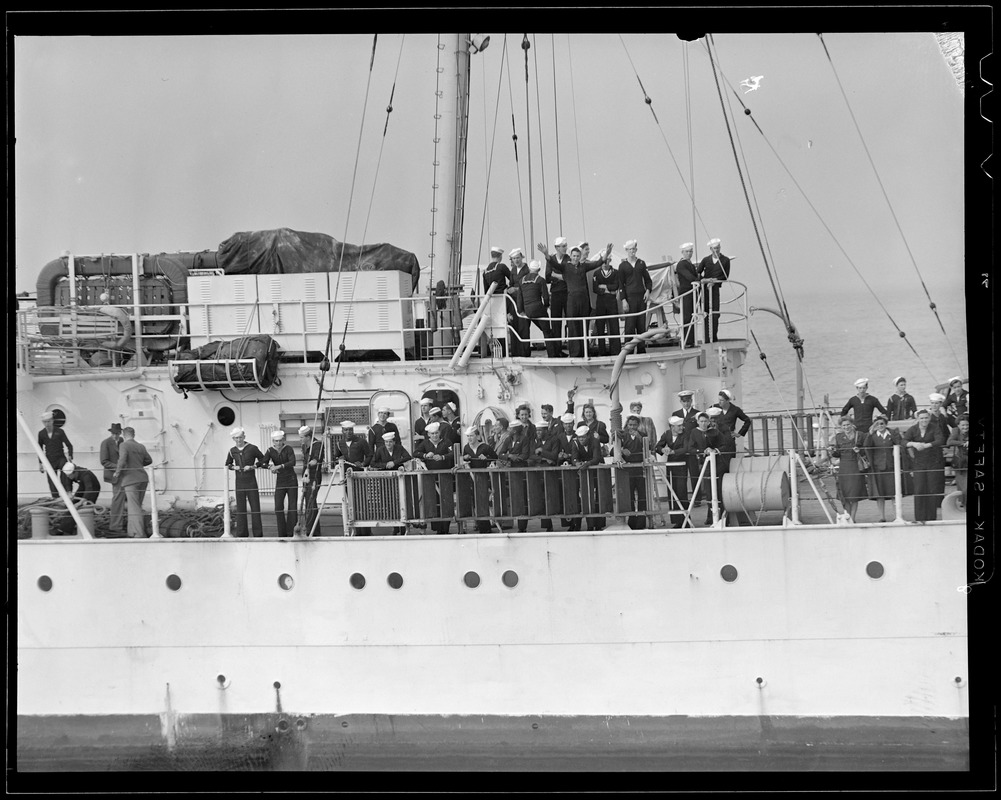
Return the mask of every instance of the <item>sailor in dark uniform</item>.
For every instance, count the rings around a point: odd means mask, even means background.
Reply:
[[[318,495],[321,484],[324,465],[324,444],[322,438],[314,437],[314,432],[311,426],[304,425],[298,430],[301,441],[301,452],[303,463],[303,475],[304,519],[305,533],[317,536],[321,535],[320,526],[317,520],[318,510]]]
[[[230,434],[234,441],[234,446],[229,450],[225,463],[226,468],[235,472],[235,488],[237,533],[237,537],[249,537],[251,533],[255,537],[263,537],[263,530],[259,492],[255,470],[262,467],[264,455],[256,445],[247,443],[245,430],[239,427],[233,429]],[[250,524],[248,527],[248,512]]]
[[[618,355],[621,349],[619,318],[619,299],[621,284],[618,272],[612,266],[607,256],[599,253],[601,261],[600,268],[593,274],[592,287],[596,297],[594,332],[598,345],[598,355]]]
[[[683,420],[684,432],[689,433],[697,427],[697,416],[700,412],[693,407],[694,392],[690,390],[683,390],[678,392],[681,408],[674,411],[673,416],[679,417]],[[692,489],[695,493],[695,506],[700,506],[705,496],[701,486],[696,489],[701,463],[693,450],[688,456],[688,471],[691,482]]]
[[[524,313],[524,305],[521,292],[521,285],[530,275],[529,265],[525,263],[523,251],[518,247],[509,252],[512,266],[511,273],[511,283],[506,292],[508,309],[507,316],[509,325],[512,330],[511,343],[511,355],[518,357],[530,356],[530,321]]]
[[[434,403],[431,398],[426,397],[421,399],[420,404],[420,415],[414,423],[414,439],[415,443],[422,441],[425,437],[424,433],[427,423],[431,421],[430,410]]]
[[[546,284],[540,274],[541,266],[540,262],[534,260],[529,263],[529,275],[520,282],[521,301],[520,312],[527,318],[524,323],[525,331],[526,346],[531,348],[527,341],[530,335],[529,321],[535,324],[542,334],[545,340],[548,357],[560,357],[559,343],[553,338],[552,329],[548,315],[548,306],[550,299]]]
[[[647,329],[646,316],[647,304],[652,287],[652,281],[646,263],[636,256],[638,245],[636,240],[628,240],[624,246],[627,256],[619,265],[618,269],[622,291],[622,313],[627,314],[624,333],[627,341],[636,335],[644,333]],[[634,352],[639,353],[647,352],[645,344],[638,344]]]
[[[946,412],[952,419],[951,423],[954,427],[960,416],[968,412],[968,404],[966,399],[968,394],[967,390],[963,389],[963,381],[961,376],[956,376],[949,379],[949,388],[944,405]]]
[[[711,253],[702,259],[698,268],[699,277],[704,281],[714,281],[705,285],[703,307],[707,314],[705,331],[707,342],[716,342],[718,337],[720,298],[720,281],[728,280],[730,272],[730,259],[721,253],[721,243],[719,238],[713,238],[707,243]]]
[[[582,499],[586,493],[590,494],[589,500],[592,508],[597,505],[597,484],[588,480],[585,470],[602,462],[601,446],[587,425],[583,424],[577,427],[571,451],[572,464],[581,470],[579,474],[580,488]],[[603,519],[599,516],[587,516],[587,530],[592,531],[599,530]],[[571,521],[570,530],[580,530],[580,518]]]
[[[751,420],[741,408],[732,402],[734,398],[733,392],[727,389],[724,389],[719,392],[719,402],[714,405],[723,411],[722,418],[728,426],[731,432],[735,432],[735,437],[743,438],[751,428],[752,424]],[[736,432],[737,428],[736,424],[739,419],[743,424],[739,432]]]
[[[374,450],[381,440],[383,433],[388,432],[395,432],[397,441],[401,441],[398,428],[395,423],[389,420],[390,410],[388,407],[384,406],[377,409],[377,421],[369,428],[368,439],[369,449],[374,452]]]
[[[602,262],[598,261],[588,262],[581,262],[582,251],[578,246],[570,250],[570,262],[564,265],[564,277],[568,292],[567,309],[567,317],[574,318],[567,322],[567,337],[569,341],[569,356],[574,357],[584,357],[585,319],[591,315],[590,298],[588,288],[587,273],[598,268]],[[609,243],[605,256],[612,250]]]
[[[911,419],[915,417],[917,410],[916,402],[913,396],[906,392],[907,384],[905,377],[901,376],[894,379],[894,383],[896,390],[895,394],[890,396],[886,405],[888,419],[892,421]]]
[[[343,467],[358,470],[363,470],[369,467],[372,463],[374,451],[370,444],[371,438],[371,429],[368,437],[360,434],[356,435],[354,423],[349,420],[341,421],[341,428],[344,435],[344,441],[339,444],[337,453],[342,462]],[[355,536],[371,536],[371,528],[365,527],[355,527]],[[386,431],[394,434],[394,439],[397,432]]]
[[[675,270],[678,292],[680,296],[682,319],[682,338],[685,348],[693,348],[695,343],[695,333],[693,320],[694,312],[694,297],[693,288],[698,284],[699,278],[697,269],[691,260],[694,253],[694,243],[687,242],[681,245],[680,249],[682,257],[675,266]]]
[[[626,421],[626,430],[619,433],[621,443],[623,460],[630,464],[642,464],[644,459],[644,448],[643,441],[645,437],[639,432],[640,418],[635,415],[630,415]],[[645,468],[634,467],[625,471],[629,484],[629,495],[632,509],[639,512],[644,512],[647,508]],[[628,524],[631,529],[642,529],[648,527],[647,518],[643,515],[631,515],[628,519]]]
[[[484,295],[488,292],[491,285],[496,283],[495,296],[499,296],[506,290],[512,279],[511,270],[501,261],[503,254],[503,250],[498,247],[492,247],[490,251],[491,259],[490,263],[485,267],[483,275],[484,286],[483,289]]]
[[[537,248],[546,258],[545,281],[550,285],[551,317],[551,325],[554,338],[562,353],[563,331],[563,319],[567,314],[568,291],[564,273],[565,266],[570,263],[570,258],[567,253],[568,242],[566,238],[561,236],[554,241],[555,254],[550,255],[548,249],[544,243],[537,243]]]
[[[371,467],[376,470],[396,470],[400,472],[404,472],[404,464],[411,459],[411,455],[395,437],[391,432],[383,433],[383,440],[372,456]],[[417,508],[417,498],[413,484],[407,482],[406,489],[408,500],[408,507]],[[393,526],[393,534],[398,535],[405,533],[405,526]],[[424,440],[419,448],[428,440]],[[370,532],[371,528],[363,530]]]
[[[679,464],[672,464],[667,467],[668,476],[674,493],[677,497],[677,502],[672,502],[672,511],[687,510],[688,502],[688,463],[693,451],[689,442],[683,419],[678,416],[672,416],[669,420],[669,429],[661,436],[656,445],[655,452],[666,456],[667,462],[683,462]],[[679,514],[672,514],[672,528],[683,528],[684,517]]]
[[[46,460],[54,470],[67,493],[71,488],[68,480],[60,471],[64,464],[73,459],[73,446],[62,427],[56,425],[53,411],[43,413],[41,417],[44,427],[38,434],[37,441],[45,456]],[[51,478],[46,474],[52,498],[60,496]],[[40,471],[45,472],[44,468],[39,461]]]
[[[444,423],[430,423],[426,429],[428,437],[417,457],[421,459],[428,470],[441,472],[437,482],[437,490],[441,498],[449,494],[454,494],[454,477],[450,472],[455,465],[452,447],[442,438],[441,427]],[[451,520],[435,521],[431,523],[432,530],[438,534],[448,534]]]
[[[62,473],[69,481],[71,490],[73,484],[77,484],[78,488],[77,492],[73,495],[74,499],[83,499],[95,504],[100,493],[100,482],[93,472],[75,465],[71,461],[62,466]]]
[[[840,416],[847,416],[851,409],[856,429],[864,435],[868,434],[872,424],[873,415],[876,410],[886,415],[886,410],[876,397],[867,393],[868,383],[868,378],[860,378],[853,383],[858,393],[844,405]]]

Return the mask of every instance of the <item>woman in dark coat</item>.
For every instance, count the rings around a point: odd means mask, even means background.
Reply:
[[[905,431],[902,438],[908,450],[912,451],[915,521],[935,521],[944,493],[944,460],[942,449],[946,441],[940,426],[930,424],[930,416],[927,410],[920,410],[917,416],[917,425]]]
[[[868,485],[870,498],[876,500],[881,522],[886,522],[885,501],[895,497],[893,446],[901,443],[899,432],[893,429],[888,429],[886,416],[876,415],[874,422],[874,430],[866,437],[864,451],[871,464]]]
[[[847,512],[854,523],[859,500],[867,497],[865,477],[859,470],[858,455],[862,450],[866,437],[857,431],[854,423],[847,417],[842,417],[840,424],[841,430],[836,434],[831,454],[840,459],[839,473],[837,480],[839,494]]]
[[[873,414],[877,410],[886,415],[886,410],[875,397],[867,393],[868,383],[868,378],[860,378],[855,383],[857,394],[846,403],[841,412],[842,417],[847,416],[851,410],[854,420],[854,425],[858,433],[867,434],[872,424]]]
[[[751,420],[741,408],[733,403],[733,394],[730,390],[724,389],[719,392],[719,402],[715,405],[720,408],[723,412],[722,418],[726,423],[732,433],[733,432],[735,437],[744,437],[750,429],[752,424]],[[739,419],[743,424],[738,433],[736,424]]]
[[[953,448],[952,465],[954,472],[957,487],[962,494],[962,502],[964,509],[967,504],[969,433],[970,424],[968,416],[963,415],[958,419],[957,427],[950,436],[946,445]]]

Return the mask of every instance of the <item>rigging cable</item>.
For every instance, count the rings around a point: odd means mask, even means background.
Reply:
[[[693,208],[707,235],[708,229],[694,201],[694,196],[685,179],[654,109],[652,100],[647,93],[620,33],[619,38],[631,66],[644,96],[644,101],[649,108],[660,133],[686,193],[692,202]]]
[[[518,156],[518,150],[517,143],[518,137],[516,129],[513,94],[510,72],[511,60],[507,59],[507,79],[509,94],[509,103],[511,110],[512,138],[514,149],[519,205],[521,216],[523,242],[530,241],[526,236],[525,225],[525,217],[521,179],[520,172],[520,162]],[[505,54],[507,49],[507,38],[505,34],[504,44]]]
[[[547,241],[549,236],[548,231],[548,219],[545,201],[545,191],[546,183],[544,167],[545,163],[542,133],[541,110],[541,101],[539,83],[539,72],[537,58],[538,47],[535,47],[533,53],[533,59],[535,63],[536,100],[537,120],[539,140],[541,175],[543,187],[543,220]],[[535,34],[532,35],[533,45],[535,44]]]
[[[745,105],[732,86],[728,86],[738,99],[744,110],[744,114],[748,116],[762,138],[816,217],[831,238],[835,245],[869,291],[875,301],[886,315],[890,322],[918,360],[929,373],[936,380],[934,373],[930,370],[894,319],[877,294],[868,283],[837,237],[826,222],[776,150],[752,114],[751,109]]]
[[[586,221],[584,210],[584,203],[583,182],[581,174],[580,165],[579,128],[577,120],[575,96],[574,73],[572,61],[572,54],[573,50],[570,44],[570,35],[567,33],[569,69],[571,88],[571,96],[573,117],[578,178],[578,189],[580,196],[581,219],[583,235],[582,239],[587,242]],[[562,213],[560,219],[561,230],[560,235],[564,235],[562,225]],[[555,84],[555,67],[554,69],[554,86]]]
[[[846,93],[825,42],[822,33],[817,33],[851,118],[876,179],[911,262],[918,276],[929,303],[929,307],[935,316],[940,328],[948,343],[954,357],[961,370],[964,368],[946,331],[938,312],[936,305],[933,301],[902,228],[877,169],[859,125],[850,104]]]

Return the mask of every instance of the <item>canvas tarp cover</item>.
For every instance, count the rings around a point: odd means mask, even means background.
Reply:
[[[279,353],[277,344],[271,336],[262,334],[225,341],[213,341],[192,351],[179,353],[179,361],[202,361],[252,359],[256,362],[256,373],[260,387],[266,389],[276,381]],[[204,363],[200,365],[201,378],[207,388],[228,388],[230,379],[235,383],[247,385],[254,383],[254,365],[246,364],[221,365]],[[175,381],[177,385],[187,389],[199,389],[198,370],[192,365],[180,365]]]
[[[400,271],[411,274],[412,291],[417,286],[420,269],[416,256],[412,253],[389,244],[355,245],[343,243],[326,234],[295,231],[285,228],[275,230],[244,232],[236,233],[219,245],[217,256],[218,265],[227,275],[248,274],[277,274],[314,272],[361,271],[377,270]]]

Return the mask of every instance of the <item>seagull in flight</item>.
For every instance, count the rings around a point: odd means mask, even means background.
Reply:
[[[764,76],[753,76],[741,81],[740,86],[747,87],[745,93],[759,89],[760,83]]]

